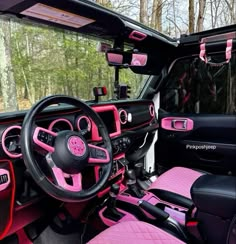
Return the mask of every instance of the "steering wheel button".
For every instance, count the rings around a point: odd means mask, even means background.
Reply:
[[[100,150],[95,150],[97,151],[96,154],[97,158],[102,158],[102,159],[106,158],[106,155],[104,151]]]

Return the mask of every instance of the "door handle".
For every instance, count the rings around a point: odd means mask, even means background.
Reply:
[[[194,123],[193,120],[189,119],[190,118],[173,117],[166,117],[161,120],[161,128],[168,130],[175,131],[189,131],[193,130]]]
[[[187,121],[188,123],[187,119],[174,119],[171,121],[171,125],[173,129],[180,130],[187,130]]]

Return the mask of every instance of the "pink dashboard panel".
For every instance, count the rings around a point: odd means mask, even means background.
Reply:
[[[110,137],[112,137],[119,136],[121,133],[121,127],[119,117],[119,113],[117,108],[113,105],[104,105],[106,106],[97,107],[93,107],[94,111],[98,113],[98,114],[102,112],[112,111],[114,116],[115,121],[114,121],[116,129],[116,131],[111,133],[110,132]],[[98,128],[97,127],[95,123],[91,120],[92,124],[92,140],[94,141],[98,141],[102,140],[102,138],[99,134]]]
[[[168,130],[175,131],[180,131],[184,132],[193,130],[194,124],[193,120],[189,119],[190,118],[178,117],[166,117],[161,120],[161,128]]]

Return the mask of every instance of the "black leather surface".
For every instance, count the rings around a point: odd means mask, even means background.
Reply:
[[[193,203],[192,200],[185,197],[181,195],[168,191],[160,189],[150,189],[149,192],[151,192],[156,196],[164,201],[180,206],[185,207],[183,208],[191,209],[193,207]]]
[[[206,175],[203,175],[195,181],[191,189],[191,193],[192,199],[195,205],[199,211],[204,212],[225,218],[232,218],[235,213],[236,215],[236,177],[232,176],[207,175]]]

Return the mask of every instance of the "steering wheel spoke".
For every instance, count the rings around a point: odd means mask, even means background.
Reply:
[[[110,162],[110,159],[108,151],[105,148],[93,145],[94,144],[88,144],[89,148],[90,154],[88,161],[89,164],[106,164]]]
[[[53,168],[52,166],[52,171],[55,181],[56,184],[61,187],[65,190],[71,191],[74,192],[78,192],[82,190],[82,175],[81,173],[75,174],[69,174],[65,173],[59,168],[55,166]],[[71,182],[69,185],[68,181],[72,181]]]
[[[48,152],[52,153],[55,150],[53,145],[54,143],[54,139],[55,139],[57,135],[58,134],[54,132],[44,128],[40,127],[36,127],[36,128],[33,135],[33,139],[34,143],[40,147]]]

